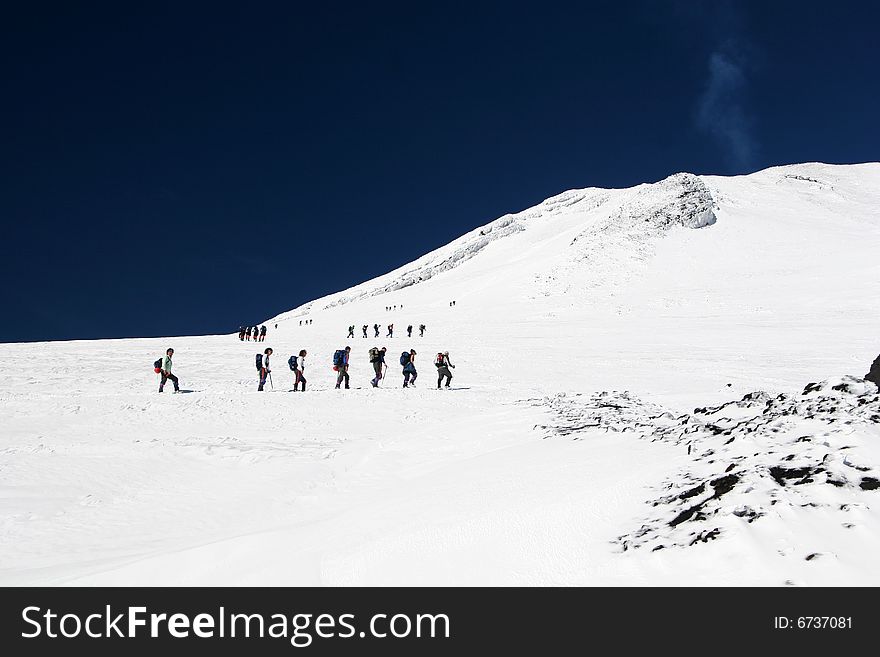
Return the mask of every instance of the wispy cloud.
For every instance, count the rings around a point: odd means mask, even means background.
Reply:
[[[729,48],[715,50],[710,56],[708,62],[708,77],[705,88],[699,99],[696,120],[698,128],[712,136],[724,150],[726,156],[732,165],[739,167],[747,167],[753,162],[756,148],[756,143],[753,131],[753,121],[747,107],[746,95],[748,82],[747,77],[747,62],[744,55],[736,54]]]
[[[749,9],[744,3],[733,0],[714,0],[706,3],[683,2],[677,6],[679,15],[685,19],[708,40],[709,48],[705,66],[706,75],[702,91],[697,99],[694,115],[694,126],[716,142],[730,167],[740,170],[752,168],[760,154],[760,147],[755,132],[755,114],[749,103],[749,78],[760,66],[760,53],[749,36]]]

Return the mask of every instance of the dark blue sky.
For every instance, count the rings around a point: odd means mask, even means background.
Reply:
[[[5,7],[0,25],[0,213],[3,241],[0,341],[224,333],[390,270],[506,212],[522,209],[571,187],[630,185],[680,172],[732,174],[798,161],[861,162],[880,158],[879,10],[874,2],[585,2],[338,3],[22,3]]]

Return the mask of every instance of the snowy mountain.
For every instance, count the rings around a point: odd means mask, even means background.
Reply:
[[[539,585],[722,584],[880,584],[875,552],[880,543],[880,397],[876,386],[861,379],[880,350],[880,259],[880,164],[849,165],[797,164],[737,177],[678,175],[631,189],[574,189],[487,224],[393,272],[267,320],[269,338],[260,346],[225,336],[0,345],[0,584],[516,584]],[[185,395],[157,394],[152,362],[170,346]],[[352,390],[336,390],[330,355],[347,344],[352,347]],[[253,354],[272,346],[273,391],[258,394]],[[293,393],[286,357],[307,348],[308,391]],[[437,391],[433,356],[447,349],[455,366],[452,390]],[[398,356],[412,347],[417,351],[418,387],[402,390]],[[388,346],[388,377],[374,390],[367,349]],[[406,338],[406,326],[425,323],[427,334]]]

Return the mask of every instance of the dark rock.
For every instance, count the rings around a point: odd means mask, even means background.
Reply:
[[[703,532],[696,537],[690,544],[692,546],[699,542],[705,543],[716,538],[720,535],[720,529],[716,528],[706,532]]]
[[[744,506],[745,507],[740,507],[734,510],[733,514],[737,517],[745,519],[750,523],[763,515],[762,513],[759,513],[750,507]]]
[[[864,477],[860,484],[860,488],[864,490],[875,490],[880,488],[880,480],[872,477]]]
[[[710,485],[714,488],[715,492],[713,496],[715,498],[719,498],[732,490],[735,485],[739,480],[739,475],[730,474],[711,481]]]
[[[813,469],[808,466],[800,468],[786,468],[779,466],[774,466],[769,469],[771,477],[781,486],[785,486],[785,480],[794,478],[798,479],[802,479],[813,473]]]
[[[703,504],[700,504],[686,509],[680,513],[671,521],[669,523],[670,527],[674,527],[688,520],[694,516],[699,510]]]
[[[700,485],[681,493],[678,497],[683,500],[701,494],[705,492],[705,484],[701,483]]]
[[[870,371],[864,376],[865,380],[872,382],[880,388],[880,356],[879,354],[871,366]]]

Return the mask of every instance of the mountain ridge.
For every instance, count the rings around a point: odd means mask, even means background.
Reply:
[[[527,230],[536,221],[551,216],[579,211],[592,211],[610,202],[631,197],[629,204],[624,200],[605,227],[632,233],[637,225],[621,226],[621,222],[627,220],[632,224],[643,218],[646,223],[661,221],[659,233],[678,224],[691,228],[703,228],[715,223],[718,204],[707,181],[722,179],[754,179],[781,174],[783,179],[798,180],[809,183],[822,184],[816,179],[800,173],[819,175],[825,172],[849,168],[874,168],[880,172],[880,162],[849,164],[825,164],[818,161],[769,167],[752,173],[733,176],[698,175],[685,172],[676,173],[655,182],[641,183],[627,188],[605,188],[589,187],[566,190],[549,197],[540,203],[520,211],[506,214],[473,229],[446,244],[423,255],[411,262],[351,287],[328,294],[267,319],[264,323],[272,323],[305,317],[308,313],[332,308],[372,297],[395,292],[425,282],[454,268],[475,256],[493,242]],[[586,228],[574,241],[586,241],[592,232]],[[670,198],[650,199],[656,189]]]

